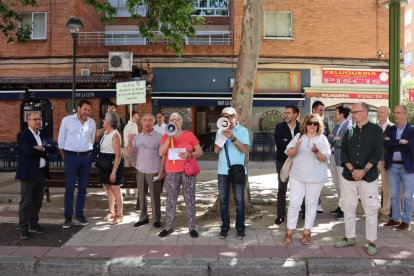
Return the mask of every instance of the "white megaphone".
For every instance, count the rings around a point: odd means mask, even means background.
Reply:
[[[173,124],[167,124],[165,127],[165,133],[169,136],[174,136],[176,134],[177,130],[176,126]]]
[[[223,130],[227,130],[230,126],[231,124],[228,118],[226,117],[220,117],[217,122],[217,125],[219,129],[223,131]]]

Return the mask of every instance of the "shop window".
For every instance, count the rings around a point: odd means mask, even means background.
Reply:
[[[258,71],[257,73],[256,82],[255,93],[273,93],[300,92],[300,72],[292,72]]]
[[[229,14],[229,0],[195,0],[193,5],[196,10],[195,14],[201,16],[228,16]]]
[[[30,38],[32,40],[43,40],[47,38],[46,36],[47,20],[47,13],[45,12],[35,12],[31,13],[22,13],[21,18],[20,27],[23,28],[27,26],[28,26],[31,31]]]
[[[20,121],[21,130],[27,129],[28,125],[26,118],[29,112],[39,112],[41,116],[42,121],[41,122],[40,134],[42,141],[43,145],[52,144],[53,142],[53,118],[52,107],[51,103],[47,100],[41,99],[43,100],[39,100],[29,99],[31,100],[24,101],[21,106]]]
[[[411,34],[412,34],[411,30],[406,30],[404,36],[404,46],[410,45],[412,41]]]
[[[102,98],[104,99],[101,99],[100,106],[100,117],[98,118],[104,118],[106,111],[107,113],[107,108],[110,102],[111,102],[110,99],[106,98]]]
[[[292,12],[286,11],[275,11],[271,12],[264,12],[264,38],[269,39],[293,39],[292,29],[293,19]]]

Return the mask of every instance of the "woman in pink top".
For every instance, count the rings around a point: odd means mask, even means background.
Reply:
[[[195,218],[196,214],[195,203],[195,190],[196,179],[195,175],[191,176],[187,176],[184,171],[184,165],[187,158],[198,158],[202,156],[203,152],[198,140],[192,132],[182,130],[183,119],[179,113],[172,113],[169,118],[169,123],[175,125],[177,130],[175,136],[168,136],[166,133],[162,138],[159,152],[161,156],[166,156],[165,168],[166,174],[165,183],[167,187],[166,225],[164,230],[159,233],[159,237],[164,237],[172,233],[174,230],[176,207],[178,196],[182,184],[184,193],[184,200],[186,205],[188,221],[188,225],[191,237],[196,238],[198,234],[195,228],[196,226]],[[185,152],[181,152],[179,156],[182,160],[170,160],[168,157],[168,152],[170,148],[185,148]]]

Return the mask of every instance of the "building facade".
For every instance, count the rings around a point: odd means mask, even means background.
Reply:
[[[133,107],[140,113],[162,111],[167,115],[177,110],[184,116],[184,128],[193,130],[204,144],[207,151],[211,150],[211,141],[216,129],[216,122],[223,107],[230,105],[232,91],[240,45],[243,10],[243,0],[202,0],[194,1],[197,14],[205,18],[205,25],[196,26],[197,33],[195,37],[186,39],[182,57],[178,57],[167,48],[168,42],[160,38],[153,42],[145,40],[130,22],[124,1],[118,0],[109,1],[118,9],[118,22],[112,25],[103,25],[95,11],[81,0],[64,1],[40,1],[37,7],[22,7],[23,21],[33,23],[32,39],[25,43],[5,44],[5,38],[0,38],[3,47],[0,54],[0,100],[1,118],[9,122],[0,134],[0,141],[14,141],[17,133],[24,125],[24,111],[36,108],[41,109],[48,141],[56,140],[60,121],[68,112],[71,92],[72,48],[72,38],[65,26],[68,19],[73,16],[80,18],[84,25],[77,44],[77,98],[89,98],[93,104],[93,118],[97,119],[102,115],[109,100],[115,100],[115,87],[117,82],[127,81],[135,77],[147,80],[147,102]],[[325,103],[328,111],[340,104],[349,104],[362,100],[366,101],[374,108],[388,103],[388,11],[377,0],[353,0],[351,5],[346,1],[293,1],[265,0],[264,7],[259,64],[255,85],[251,128],[253,132],[272,134],[276,123],[281,121],[284,105],[298,105],[304,114],[309,113],[311,104],[318,99]],[[119,114],[126,120],[128,115],[128,106],[119,106]],[[145,15],[147,7],[136,7]],[[127,66],[118,72],[117,66]],[[121,60],[121,65],[111,61]]]

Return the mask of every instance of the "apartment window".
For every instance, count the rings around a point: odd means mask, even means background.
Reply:
[[[292,39],[293,35],[292,34],[292,24],[293,19],[292,12],[280,11],[274,12],[264,12],[264,38],[285,39]]]
[[[404,64],[405,66],[409,66],[411,63],[412,53],[411,51],[407,51],[405,54],[404,59]]]
[[[300,72],[290,71],[292,72],[287,72],[277,71],[279,72],[271,71],[258,71],[257,74],[255,92],[258,93],[272,93],[295,92],[300,92],[301,87],[300,86]]]
[[[412,22],[412,10],[410,9],[408,10],[406,10],[404,17],[404,26],[407,26],[411,24]]]
[[[39,40],[46,39],[46,31],[47,13],[45,12],[32,12],[34,13],[22,14],[20,25],[22,27],[29,26],[29,27],[31,31],[30,39],[35,40]]]
[[[405,31],[404,40],[404,46],[410,45],[412,41],[412,34],[411,30],[407,30]]]
[[[193,4],[195,9],[196,9],[195,15],[206,16],[228,16],[229,14],[229,0],[195,0]]]
[[[116,17],[129,17],[132,15],[131,14],[127,8],[126,5],[126,0],[109,0],[110,5],[118,10],[115,16]],[[144,5],[137,5],[136,7],[135,5],[134,12],[137,14],[145,17],[147,13],[147,7]]]

